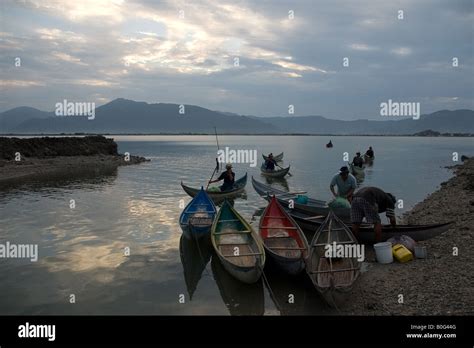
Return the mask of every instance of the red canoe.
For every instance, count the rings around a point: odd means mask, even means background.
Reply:
[[[309,253],[309,245],[301,229],[293,219],[288,214],[280,204],[274,195],[266,208],[260,220],[259,232],[264,244],[265,249],[268,255],[282,268],[287,272],[291,274],[298,274],[305,268],[305,261]]]

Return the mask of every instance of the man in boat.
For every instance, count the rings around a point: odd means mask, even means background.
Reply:
[[[381,240],[382,234],[382,226],[379,214],[385,212],[392,226],[396,226],[395,209],[396,198],[391,193],[387,193],[376,187],[364,187],[355,193],[351,204],[351,217],[352,229],[355,236],[358,237],[358,234],[360,226],[364,217],[369,224],[374,224],[375,236],[377,242]]]
[[[365,155],[368,157],[373,158],[374,156],[374,152],[371,146],[370,146],[368,150],[366,151]]]
[[[361,168],[363,167],[364,162],[360,152],[357,152],[355,157],[353,159],[352,164]]]
[[[350,201],[355,190],[357,186],[357,182],[355,177],[349,173],[349,170],[347,166],[340,167],[339,173],[335,174],[331,181],[330,185],[330,189],[334,197],[341,197],[345,198]],[[337,186],[337,193],[335,192],[334,187]]]
[[[272,153],[271,152],[268,156],[266,161],[265,162],[265,169],[267,170],[271,170],[271,171],[275,170],[276,161],[275,161]]]
[[[234,185],[235,179],[235,174],[232,170],[232,165],[227,163],[226,167],[226,171],[222,172],[220,176],[215,180],[213,180],[209,181],[209,184],[217,182],[224,180],[224,184],[220,187],[221,191],[228,191],[232,189]]]
[[[333,147],[332,140],[330,140],[329,143],[326,144],[326,147]]]

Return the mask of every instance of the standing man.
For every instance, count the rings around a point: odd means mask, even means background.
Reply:
[[[217,182],[224,180],[224,181],[223,185],[219,188],[221,188],[221,191],[227,191],[232,189],[234,185],[235,179],[235,174],[232,170],[232,165],[227,163],[226,167],[226,171],[221,173],[221,175],[215,180],[213,180],[209,181],[209,184]]]
[[[330,189],[334,197],[341,197],[345,198],[350,201],[355,190],[357,186],[357,182],[355,177],[349,173],[349,170],[347,166],[340,167],[340,172],[334,175],[331,181],[330,185]],[[337,195],[334,189],[335,186],[337,186]]]
[[[357,239],[360,226],[364,217],[366,218],[367,222],[374,225],[376,241],[379,242],[382,236],[382,226],[379,214],[385,212],[392,226],[396,226],[395,211],[394,213],[396,198],[391,193],[387,193],[376,187],[365,187],[361,189],[354,195],[351,206],[351,219],[353,232]]]

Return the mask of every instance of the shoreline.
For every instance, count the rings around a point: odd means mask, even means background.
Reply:
[[[11,161],[0,161],[0,187],[22,184],[32,180],[36,181],[74,177],[90,174],[106,174],[111,173],[120,166],[124,166],[138,164],[149,161],[143,157],[130,155],[130,160],[126,161],[124,155],[95,155],[91,156],[62,156],[47,158],[27,158],[19,162]]]
[[[404,134],[324,134],[302,133],[228,133],[224,132],[219,134],[219,136],[315,136],[315,137],[319,136],[344,137],[348,136],[363,137],[411,137],[434,138],[459,138],[474,137],[474,134],[466,133],[458,133],[434,135]],[[215,133],[30,133],[32,134],[24,133],[7,133],[3,134],[0,134],[0,137],[75,137],[98,136],[215,136]]]
[[[0,137],[0,187],[17,185],[29,181],[44,181],[74,177],[91,174],[96,175],[113,173],[120,166],[130,165],[150,161],[143,157],[130,155],[125,156],[117,152],[117,145],[113,139],[100,136],[90,136],[82,138],[67,137],[59,138],[50,138],[46,137],[40,138],[25,139]]]
[[[373,248],[367,249],[368,272],[363,273],[354,288],[347,306],[340,308],[340,314],[351,315],[474,315],[474,299],[471,280],[474,273],[474,261],[473,242],[474,225],[471,220],[474,215],[474,157],[461,164],[451,167],[455,174],[447,181],[441,184],[441,188],[431,194],[402,216],[406,223],[423,224],[451,221],[455,222],[453,227],[441,235],[428,240],[419,242],[419,244],[427,247],[427,259],[415,259],[406,263],[398,263],[395,259],[392,264],[376,264]],[[399,303],[400,295],[403,295],[403,303]],[[453,248],[457,248],[459,254],[455,255]]]

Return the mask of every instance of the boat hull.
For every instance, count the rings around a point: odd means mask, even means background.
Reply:
[[[278,267],[290,274],[295,275],[301,272],[305,267],[305,263],[309,250],[309,245],[303,232],[296,223],[287,213],[279,203],[277,199],[273,196],[260,219],[259,226],[259,231],[260,237],[263,241],[264,248],[267,254]]]
[[[374,158],[376,157],[370,157],[365,154],[363,155],[364,161],[364,163],[366,163],[370,165],[371,164],[374,162]]]
[[[365,177],[365,171],[363,167],[359,167],[352,164],[350,164],[351,173],[357,178],[360,179]]]
[[[228,201],[224,201],[224,203],[220,209],[211,229],[211,240],[215,251],[219,259],[227,272],[237,279],[245,283],[255,283],[260,277],[263,271],[265,260],[265,252],[262,241],[252,228],[248,222],[232,207]],[[235,253],[237,248],[238,254]]]
[[[190,239],[193,238],[200,238],[208,235],[217,212],[216,208],[213,202],[201,186],[201,188],[193,198],[186,206],[180,216],[179,221],[181,227],[186,238]]]
[[[350,209],[346,208],[342,208],[332,209],[327,205],[325,201],[308,198],[308,204],[301,204],[297,202],[297,194],[289,194],[283,191],[264,184],[257,181],[252,177],[252,184],[255,190],[260,196],[268,201],[271,199],[271,195],[275,195],[277,197],[278,201],[285,209],[289,209],[291,203],[292,209],[300,212],[314,216],[315,215],[327,216],[331,210],[340,218],[344,220],[350,220]]]
[[[213,202],[217,204],[227,199],[235,198],[241,195],[245,191],[245,187],[247,182],[247,173],[243,177],[236,181],[234,185],[234,189],[228,191],[222,192],[212,192],[206,191],[206,192]],[[199,189],[189,187],[189,186],[184,185],[181,181],[181,185],[183,189],[189,196],[194,197],[199,193]]]
[[[385,241],[393,237],[398,237],[403,235],[407,235],[416,241],[423,241],[437,236],[445,232],[451,228],[453,223],[449,221],[448,223],[427,225],[398,225],[394,228],[390,225],[382,225],[382,237],[381,241]],[[292,217],[303,230],[303,231],[309,235],[313,235],[322,223],[322,219],[305,220],[309,217],[297,212],[288,212]],[[363,224],[360,227],[359,233],[356,237],[359,243],[368,244],[372,244],[376,243],[375,237],[375,233],[371,225]],[[346,225],[350,226],[350,222],[345,221]]]
[[[335,243],[339,245],[357,245],[358,243],[351,231],[344,223],[331,212],[317,230],[311,242],[310,254],[307,263],[307,273],[313,284],[318,291],[330,306],[337,307],[341,300],[339,294],[350,293],[360,274],[361,261],[357,259],[356,255],[351,254],[340,257],[326,256],[326,246]]]
[[[257,267],[238,267],[231,263],[226,259],[219,254],[218,255],[219,259],[227,272],[235,278],[244,283],[251,284],[257,282],[260,278],[262,274],[263,269],[259,265],[257,260]]]
[[[180,224],[181,228],[186,239],[202,239],[207,238],[209,237],[212,225],[206,226],[208,227],[201,226],[197,227],[184,224]]]
[[[279,170],[274,170],[272,171],[264,169],[262,165],[261,169],[261,173],[263,176],[275,178],[282,178],[287,175],[290,169],[290,165],[286,168]]]
[[[297,259],[290,259],[282,257],[272,251],[272,250],[265,246],[265,250],[267,254],[273,263],[279,268],[291,275],[298,275],[304,270],[306,265],[305,260],[301,258]]]

